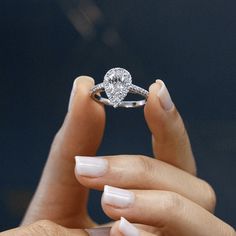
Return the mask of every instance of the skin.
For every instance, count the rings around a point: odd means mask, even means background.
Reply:
[[[37,236],[42,235],[49,236],[88,236],[88,234],[86,231],[78,229],[69,229],[54,223],[54,222],[47,220],[42,220],[26,226],[22,226],[15,229],[10,230],[0,233],[1,236]]]
[[[144,110],[145,118],[152,134],[153,149],[154,155],[159,160],[139,155],[124,155],[109,157],[103,157],[108,160],[109,166],[108,170],[103,176],[95,178],[74,174],[75,156],[95,156],[102,139],[105,125],[105,115],[104,106],[90,99],[89,92],[94,84],[93,78],[82,76],[75,80],[66,117],[62,126],[55,137],[39,185],[20,227],[0,234],[1,236],[24,235],[88,235],[84,230],[73,230],[95,227],[99,226],[88,217],[87,206],[88,188],[92,188],[102,190],[105,184],[130,190],[135,194],[135,201],[130,207],[120,209],[114,206],[105,204],[102,199],[102,205],[104,212],[114,220],[118,220],[122,216],[133,223],[137,223],[140,235],[177,235],[206,236],[204,235],[227,236],[235,235],[234,229],[213,215],[216,201],[215,193],[209,184],[196,177],[196,167],[188,136],[181,117],[175,107],[168,111],[164,110],[157,95],[160,85],[156,83],[152,84],[149,90],[150,94]],[[122,235],[119,229],[119,220],[112,226],[111,235]],[[145,173],[141,179],[139,173]]]

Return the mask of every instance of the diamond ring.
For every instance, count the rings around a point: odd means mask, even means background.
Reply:
[[[114,107],[114,108],[118,107],[133,108],[139,107],[145,105],[148,95],[148,91],[144,89],[133,84],[132,83],[132,78],[129,72],[126,70],[122,68],[112,68],[105,74],[103,82],[94,86],[91,90],[91,97],[95,100],[106,105],[109,105]],[[129,94],[128,93],[138,94],[144,97],[144,99],[136,101],[124,101],[125,97]],[[106,94],[108,98],[105,98],[100,95],[100,93],[105,91]]]

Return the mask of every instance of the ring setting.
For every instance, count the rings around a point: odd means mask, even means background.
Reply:
[[[145,105],[148,95],[148,91],[140,87],[133,84],[132,83],[132,78],[130,73],[125,69],[117,67],[118,68],[113,68],[111,69],[105,74],[103,82],[94,86],[91,90],[91,97],[95,100],[101,103],[112,106],[115,108],[119,107],[132,108],[139,107]],[[126,101],[124,100],[128,94],[129,93],[138,94],[145,98],[141,99],[143,100],[133,101]],[[101,97],[100,93],[105,91],[107,98]]]

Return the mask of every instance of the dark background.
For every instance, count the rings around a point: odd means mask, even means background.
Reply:
[[[159,77],[166,82],[174,101],[184,118],[190,135],[199,170],[199,176],[212,184],[218,196],[216,215],[232,225],[236,225],[235,185],[236,141],[236,14],[236,0],[230,0],[121,0],[117,1],[105,0],[90,1],[70,0],[46,1],[40,0],[0,0],[0,107],[0,230],[16,226],[20,221],[40,176],[53,137],[60,125],[67,110],[68,100],[74,77],[84,74],[92,76],[100,83],[106,71],[114,66],[122,66],[130,71],[136,84],[146,88]],[[99,154],[137,153],[151,155],[150,134],[144,122],[142,109],[129,110],[108,108],[106,133]],[[100,193],[94,192],[91,196],[90,213],[100,222],[107,220],[100,209]]]

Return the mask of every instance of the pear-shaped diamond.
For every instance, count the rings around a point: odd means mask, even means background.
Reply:
[[[115,108],[119,106],[119,105],[124,99],[127,95],[129,91],[129,89],[132,83],[132,78],[129,72],[126,70],[122,68],[113,68],[108,71],[104,77],[104,79],[103,83],[106,94],[109,99],[111,103]]]

